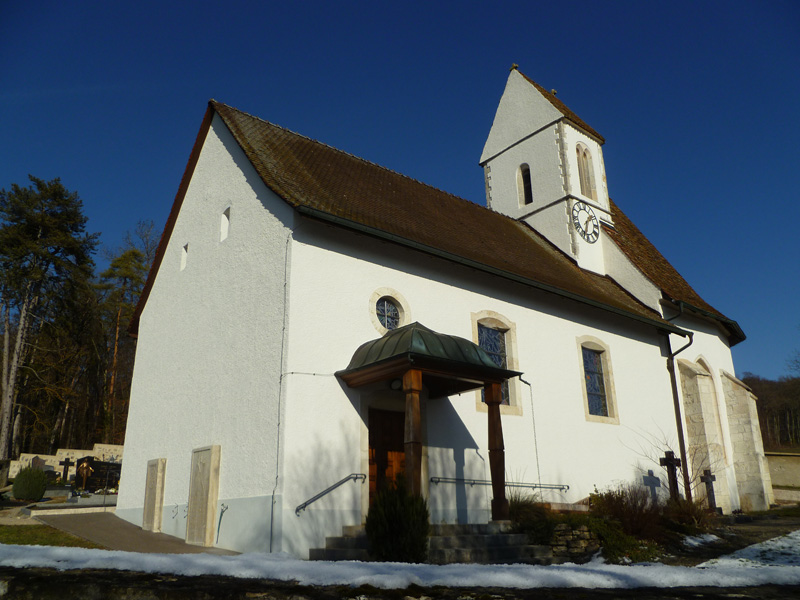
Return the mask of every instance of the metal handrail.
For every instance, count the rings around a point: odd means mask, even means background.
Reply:
[[[311,498],[299,505],[295,510],[296,515],[299,516],[300,512],[306,509],[311,504],[318,500],[350,480],[354,480],[356,481],[361,480],[363,484],[367,477],[365,474],[359,473],[352,473]]]
[[[565,484],[543,484],[531,483],[505,482],[506,487],[528,488],[533,489],[560,490],[565,492],[569,490],[569,485]],[[430,482],[435,484],[444,483],[463,483],[471,486],[478,485],[492,485],[492,481],[488,480],[436,477],[431,477]]]

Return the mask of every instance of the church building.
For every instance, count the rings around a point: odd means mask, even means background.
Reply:
[[[479,161],[485,176],[486,206],[481,206],[212,100],[194,145],[130,330],[138,338],[117,515],[146,529],[180,537],[190,543],[242,551],[287,552],[303,557],[347,526],[363,524],[373,492],[400,472],[428,500],[432,523],[480,523],[507,518],[509,492],[538,495],[545,503],[582,503],[594,489],[640,482],[650,469],[667,481],[658,459],[671,450],[682,460],[681,492],[703,500],[706,493],[699,476],[711,470],[716,503],[724,512],[767,508],[773,499],[753,394],[735,375],[730,347],[746,339],[738,324],[704,301],[613,202],[606,185],[602,136],[555,96],[513,68]]]

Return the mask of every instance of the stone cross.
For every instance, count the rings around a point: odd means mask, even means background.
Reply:
[[[62,483],[66,484],[68,480],[69,470],[70,467],[75,464],[71,461],[69,457],[67,457],[63,460],[58,463],[63,466]]]
[[[675,456],[673,451],[666,451],[665,456],[660,459],[660,465],[666,468],[670,492],[670,496],[672,500],[678,500],[679,496],[678,487],[677,470],[681,465],[681,460]]]
[[[657,488],[661,488],[661,483],[659,478],[654,476],[653,470],[648,470],[648,474],[642,477],[644,486],[648,487],[650,490],[651,498],[653,503],[656,504],[658,500],[657,495]]]
[[[701,482],[705,483],[706,489],[706,493],[709,509],[715,512],[717,511],[714,488],[713,487],[713,483],[716,479],[709,469],[705,469],[700,479]]]

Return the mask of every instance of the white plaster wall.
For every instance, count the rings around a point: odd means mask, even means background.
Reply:
[[[510,148],[489,162],[491,169],[491,195],[489,199],[489,207],[496,211],[517,219],[562,198],[565,194],[560,169],[560,159],[556,135],[558,126],[552,125],[533,136]],[[532,203],[528,205],[520,205],[517,175],[520,165],[529,164],[531,180]]]
[[[494,120],[480,159],[481,164],[505,150],[514,143],[563,117],[560,111],[547,100],[517,71],[513,70],[510,74],[496,112]]]
[[[661,290],[648,279],[628,258],[613,241],[604,239],[602,247],[604,264],[606,273],[638,300],[655,311],[661,313],[660,301],[662,297]]]
[[[117,515],[140,523],[148,459],[167,458],[164,499],[164,533],[184,535],[192,449],[213,444],[221,445],[219,496],[221,503],[230,498],[264,497],[272,494],[276,477],[282,337],[283,333],[285,253],[293,212],[264,186],[224,125],[215,116],[203,147],[159,271],[141,318],[125,445],[125,453]],[[220,215],[230,207],[229,237],[220,242]],[[237,507],[229,507],[223,525],[237,522]],[[184,245],[189,244],[185,269],[179,269]],[[262,528],[270,516],[256,515],[256,521]]]
[[[385,243],[307,221],[295,235],[292,251],[291,331],[288,372],[292,371],[286,425],[295,434],[287,435],[284,532],[288,521],[310,524],[303,532],[304,539],[323,543],[325,535],[335,535],[346,511],[358,517],[360,484],[348,484],[344,491],[295,518],[293,508],[313,491],[361,469],[361,437],[366,433],[359,408],[361,395],[330,376],[347,365],[357,346],[380,336],[373,325],[369,300],[376,288],[387,287],[398,290],[406,299],[415,320],[437,331],[472,339],[471,313],[494,310],[516,324],[520,369],[533,385],[534,418],[527,386],[520,386],[521,416],[503,416],[507,479],[529,482],[540,482],[569,484],[570,492],[546,494],[551,501],[578,501],[594,489],[639,478],[642,470],[659,469],[652,461],[666,442],[676,446],[670,384],[656,331],[652,328],[550,296]],[[429,402],[426,419],[428,476],[488,478],[487,415],[477,410],[474,392]],[[586,421],[582,388],[582,363],[577,338],[588,334],[600,339],[610,348],[620,425]],[[489,489],[458,489],[442,484],[428,489],[433,521],[485,520],[489,513]],[[335,525],[328,527],[315,511],[329,517],[334,506],[341,507]],[[539,454],[538,466],[533,431],[535,422]],[[323,529],[313,532],[312,521]],[[315,485],[302,475],[310,475]]]

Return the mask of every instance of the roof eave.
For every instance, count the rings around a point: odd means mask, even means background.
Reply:
[[[394,234],[313,208],[302,205],[298,205],[294,208],[302,215],[323,221],[387,241],[393,242],[453,262],[513,281],[549,293],[587,305],[630,319],[655,327],[659,330],[685,337],[690,336],[689,332],[676,326],[627,311],[553,286],[494,267]]]
[[[716,314],[691,304],[682,300],[675,299],[670,301],[672,304],[677,303],[679,312],[686,310],[706,320],[709,320],[721,326],[727,334],[730,348],[746,340],[746,335],[736,321],[727,318]]]

